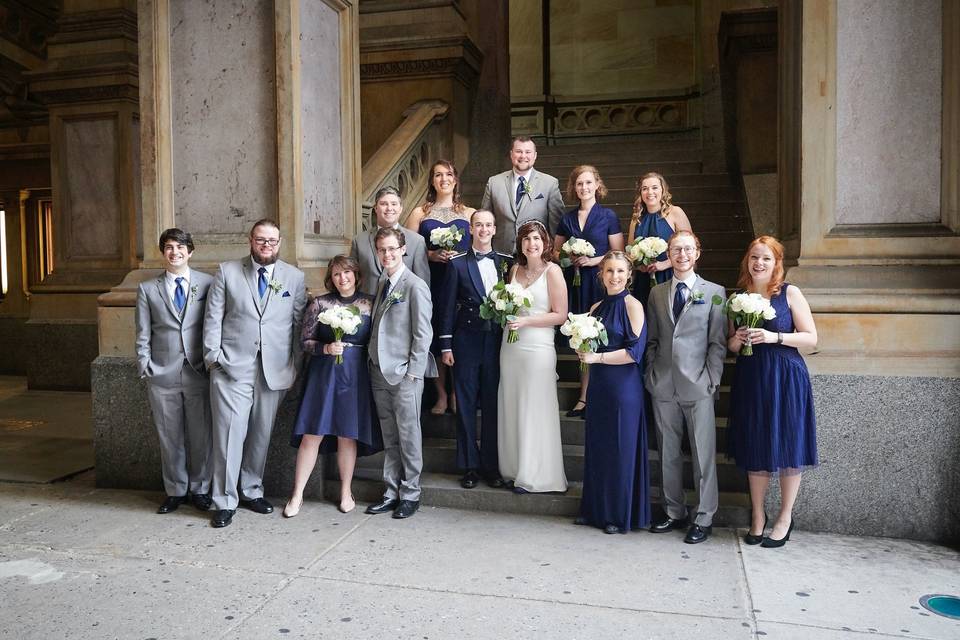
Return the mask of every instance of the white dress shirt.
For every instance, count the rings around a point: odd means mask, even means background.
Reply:
[[[492,289],[496,284],[498,280],[498,276],[495,261],[491,258],[482,258],[477,257],[477,262],[484,288],[484,294],[489,295]]]
[[[675,323],[677,319],[673,315],[673,302],[675,298],[678,283],[682,282],[687,287],[682,295],[686,303],[692,293],[697,277],[695,272],[691,271],[685,279],[680,280],[674,275],[671,281],[670,295],[668,303],[671,318]]]
[[[252,268],[255,283],[259,280],[259,271],[260,267],[265,267],[266,271],[265,274],[268,284],[273,278],[273,274],[276,263],[274,263],[267,265],[261,265],[251,258]]]
[[[393,275],[387,276],[390,284],[390,291],[393,292],[397,284],[406,268],[405,264],[402,261],[399,268],[395,271]]]

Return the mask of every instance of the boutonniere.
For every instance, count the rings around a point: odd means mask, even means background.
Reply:
[[[279,294],[283,289],[283,285],[280,281],[276,280],[269,280],[268,286],[273,292]]]
[[[705,304],[704,295],[702,291],[698,290],[694,290],[691,295],[692,304],[700,305]]]
[[[503,281],[509,269],[509,267],[506,260],[501,260],[499,269],[500,273],[499,281]]]
[[[191,295],[191,302],[195,303],[197,301],[198,287],[197,285],[193,285],[190,289]]]
[[[524,181],[524,193],[530,200],[534,200],[533,192],[530,181]]]
[[[388,307],[393,305],[398,304],[404,301],[404,292],[400,291],[394,291],[388,295],[386,303]]]

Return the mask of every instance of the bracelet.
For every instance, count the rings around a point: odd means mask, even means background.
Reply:
[[[601,353],[600,356],[599,362],[602,363],[604,362],[604,353]]]
[[[778,332],[777,344],[783,344],[784,337],[782,332]]]

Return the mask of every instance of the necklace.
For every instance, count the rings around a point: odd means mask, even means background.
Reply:
[[[455,211],[454,207],[450,206],[449,207],[433,205],[425,219],[435,219],[445,224],[458,219],[463,219],[463,215]]]
[[[523,271],[523,275],[520,279],[525,283],[523,288],[529,288],[533,283],[537,281],[547,268],[548,268],[549,264],[545,264],[544,266],[535,272],[533,272],[526,266],[522,267]],[[533,273],[533,277],[529,276]]]

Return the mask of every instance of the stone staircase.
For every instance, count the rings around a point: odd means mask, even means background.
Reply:
[[[698,272],[706,278],[729,287],[734,286],[742,253],[752,237],[752,229],[741,191],[729,174],[704,174],[694,140],[677,139],[652,141],[641,139],[570,144],[539,148],[537,169],[558,177],[563,190],[569,171],[577,164],[595,164],[610,192],[603,203],[618,213],[625,234],[632,209],[636,177],[648,171],[658,171],[668,179],[674,202],[687,213],[704,249]],[[516,495],[502,489],[491,489],[482,484],[471,490],[461,489],[455,461],[455,416],[431,416],[427,409],[432,406],[431,385],[426,385],[423,420],[424,453],[423,500],[425,505],[504,512],[572,516],[578,512],[583,476],[584,420],[567,418],[562,413],[575,403],[578,393],[578,361],[566,346],[558,353],[558,391],[565,469],[571,487],[565,495],[543,494]],[[750,520],[746,478],[725,454],[730,381],[733,371],[733,359],[727,359],[717,409],[717,459],[721,506],[714,522],[719,525],[742,526]],[[354,483],[354,496],[360,501],[377,501],[382,494],[382,454],[358,460]],[[659,502],[659,456],[652,422],[648,416],[648,440],[653,502]],[[482,197],[484,182],[464,182],[464,202],[477,207]],[[688,504],[696,503],[688,448],[685,442],[685,482]],[[331,500],[339,495],[336,465],[330,460],[325,492]]]

